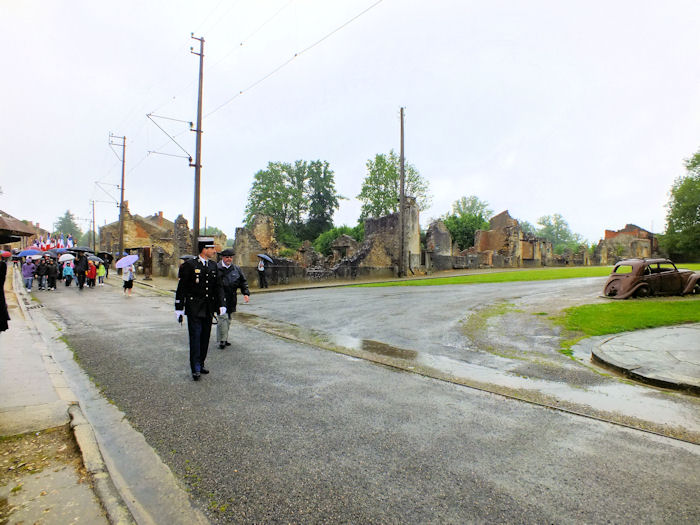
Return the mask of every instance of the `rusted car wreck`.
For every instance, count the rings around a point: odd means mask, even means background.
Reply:
[[[604,296],[619,299],[626,299],[630,297],[646,297],[654,295],[683,295],[693,293],[700,294],[700,272],[694,272],[690,270],[678,269],[670,259],[657,258],[655,259],[629,259],[618,262],[613,269],[604,287]]]

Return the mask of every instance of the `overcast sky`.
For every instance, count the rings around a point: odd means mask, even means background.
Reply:
[[[574,231],[597,243],[606,229],[619,229],[629,222],[660,233],[665,228],[665,207],[673,180],[684,173],[683,161],[700,148],[700,3],[696,0],[509,0],[380,0],[158,0],[121,2],[0,0],[2,124],[0,128],[0,208],[18,218],[37,221],[47,229],[68,209],[80,218],[91,219],[94,199],[97,226],[117,220],[121,163],[108,144],[110,132],[127,138],[125,190],[132,214],[149,215],[161,210],[172,221],[180,213],[192,221],[194,171],[183,158],[154,154],[151,150],[180,156],[183,152],[145,116],[149,113],[187,121],[196,121],[198,57],[190,53],[192,31],[205,39],[201,224],[216,225],[231,237],[243,221],[245,205],[254,174],[270,161],[327,160],[334,171],[337,191],[345,197],[334,223],[355,225],[361,207],[357,199],[370,157],[399,149],[399,107],[406,107],[405,156],[430,183],[434,205],[420,215],[422,225],[450,211],[452,203],[461,196],[477,195],[496,213],[508,209],[513,217],[535,223],[540,216],[561,213]],[[193,157],[195,137],[187,123],[157,119]]]

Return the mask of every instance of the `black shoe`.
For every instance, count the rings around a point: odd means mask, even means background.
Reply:
[[[219,346],[220,349],[223,349],[225,347],[225,343],[224,342],[220,342],[218,346]]]
[[[199,381],[201,376],[200,375],[199,373],[193,373],[192,376],[194,381]]]
[[[231,342],[230,344],[228,341],[225,341],[225,346],[231,346]]]
[[[209,370],[203,367],[200,370],[201,374],[209,374]]]

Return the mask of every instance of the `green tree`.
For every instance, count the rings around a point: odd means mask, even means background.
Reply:
[[[339,200],[343,198],[336,192],[333,172],[330,168],[328,162],[318,160],[310,162],[298,160],[294,164],[278,162],[269,162],[266,170],[261,170],[255,174],[254,181],[249,194],[246,209],[246,224],[250,225],[255,215],[266,215],[273,218],[279,240],[290,246],[299,244],[300,240],[313,239],[321,232],[331,227],[333,214],[339,206]]]
[[[264,215],[272,217],[276,227],[280,227],[287,224],[289,220],[289,192],[287,173],[292,168],[289,164],[277,162],[269,162],[266,170],[260,170],[254,176],[254,180],[249,193],[246,209],[246,224],[250,226],[255,215]]]
[[[475,236],[476,230],[488,230],[489,224],[487,218],[491,216],[493,212],[488,207],[488,203],[475,196],[463,197],[453,203],[452,208],[452,213],[447,215],[442,218],[443,222],[451,234],[453,241],[457,242],[461,249],[466,249],[474,245]]]
[[[535,235],[537,230],[534,225],[525,220],[522,220],[518,219],[518,222],[521,228],[522,232],[531,234]]]
[[[669,193],[670,197],[667,205],[666,232],[660,239],[661,248],[672,258],[681,261],[691,261],[700,260],[700,150],[689,159],[685,159],[686,174],[676,179]]]
[[[349,236],[361,243],[364,239],[364,223],[360,223],[354,228],[345,225],[332,228],[320,234],[313,243],[315,251],[326,256],[331,255],[331,245],[337,238],[344,234]]]
[[[73,237],[80,240],[76,242],[77,245],[90,247],[91,249],[93,246],[93,234],[92,230],[88,230],[78,238],[79,237]],[[99,232],[95,232],[95,248],[99,247],[100,238],[99,237]]]
[[[487,219],[493,215],[493,211],[488,207],[489,205],[486,201],[482,201],[477,197],[473,195],[467,197],[462,197],[453,203],[452,208],[452,214],[460,216],[481,216],[485,219]]]
[[[309,164],[307,175],[308,182],[307,187],[307,192],[309,204],[308,209],[308,219],[306,227],[306,237],[310,240],[314,238],[333,227],[332,219],[335,212],[339,207],[339,200],[345,198],[336,193],[333,171],[329,167],[328,162],[317,160]]]
[[[217,236],[225,234],[222,230],[217,227],[209,225],[207,225],[206,228],[201,226],[199,235],[205,236],[203,235],[210,236]]]
[[[54,225],[54,231],[60,235],[62,233],[66,238],[70,233],[76,241],[81,238],[82,232],[77,223],[74,215],[68,209],[64,215],[58,218]]]
[[[388,155],[378,154],[366,162],[367,172],[360,193],[357,197],[363,204],[361,209],[360,220],[370,217],[378,217],[392,213],[397,212],[399,208],[400,180],[400,159],[392,149]],[[405,191],[406,195],[415,197],[419,210],[423,211],[430,206],[432,197],[429,192],[429,182],[422,177],[413,165],[405,163]]]
[[[536,235],[552,243],[554,253],[561,255],[568,249],[575,252],[584,241],[580,235],[572,232],[566,220],[559,214],[555,214],[539,217],[538,224],[542,227],[537,230]]]

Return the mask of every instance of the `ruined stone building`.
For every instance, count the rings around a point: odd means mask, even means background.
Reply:
[[[255,274],[259,253],[273,257],[274,263],[267,267],[269,284],[280,284],[319,279],[353,279],[363,277],[388,277],[397,275],[400,257],[399,224],[399,214],[395,213],[383,217],[366,219],[364,223],[365,239],[360,243],[348,236],[340,236],[333,244],[333,255],[328,262],[315,251],[309,242],[304,243],[294,256],[289,258],[279,256],[280,247],[275,238],[274,223],[270,217],[254,217],[252,228],[237,228],[234,244],[234,263],[242,268],[251,286],[256,284]],[[411,271],[417,271],[421,264],[419,212],[414,198],[406,198],[406,233],[409,264]]]
[[[188,226],[187,220],[181,215],[174,222],[166,219],[161,211],[145,217],[136,214],[132,215],[128,208],[128,203],[125,203],[124,218],[124,252],[141,255],[136,267],[147,275],[170,276],[175,277],[180,264],[180,256],[187,254],[192,254],[192,233]],[[99,228],[99,251],[118,254],[119,248],[119,220]],[[226,241],[226,235],[215,237],[215,242],[220,246],[224,246]]]
[[[613,264],[619,260],[627,258],[644,258],[652,257],[658,254],[658,239],[654,234],[633,224],[628,224],[622,229],[617,231],[605,230],[605,237],[599,241],[594,254],[594,262],[598,264],[605,265]]]
[[[513,219],[507,210],[489,219],[489,231],[478,230],[475,235],[475,242],[474,247],[468,249],[467,254],[476,255],[478,267],[532,267],[553,265],[554,257],[551,243],[523,231],[517,220]]]

